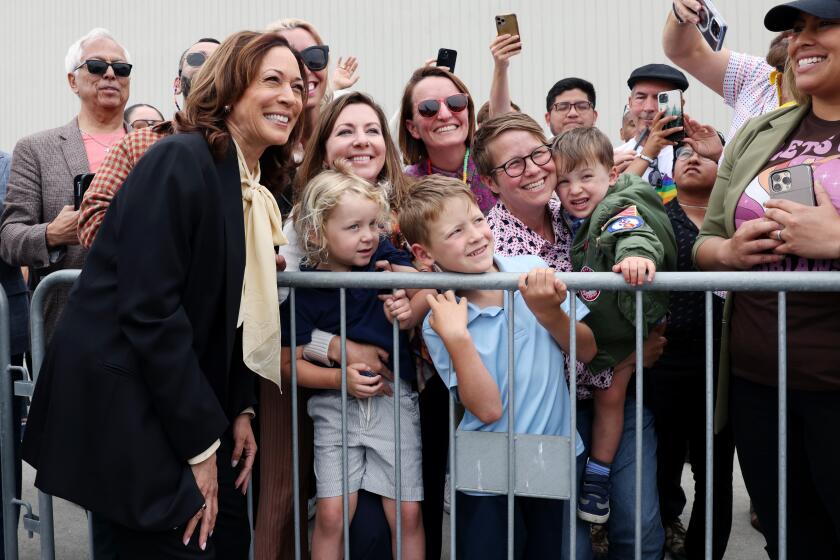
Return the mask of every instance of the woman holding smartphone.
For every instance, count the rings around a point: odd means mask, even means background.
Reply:
[[[795,271],[840,270],[840,166],[837,159],[840,137],[840,4],[832,0],[799,1],[771,8],[764,21],[770,31],[791,31],[788,48],[792,89],[800,105],[779,110],[751,120],[727,146],[700,235],[694,247],[694,260],[701,270],[766,270]],[[787,298],[787,344],[788,424],[787,460],[788,484],[787,538],[792,556],[804,558],[836,558],[840,553],[840,484],[836,476],[840,463],[835,427],[840,421],[840,379],[837,375],[840,349],[836,343],[840,332],[840,293],[788,293]],[[775,293],[740,292],[730,294],[726,302],[719,401],[728,412],[745,481],[762,526],[771,558],[778,556],[777,475],[777,298]],[[770,173],[805,164],[812,169],[816,206],[772,199]]]
[[[469,149],[475,129],[475,111],[473,101],[465,84],[456,76],[442,67],[422,67],[414,72],[404,90],[400,113],[399,144],[405,160],[409,165],[406,169],[406,174],[413,177],[421,177],[435,173],[457,178],[469,185],[482,211],[486,214],[495,204],[496,200],[489,189],[481,180],[471,156]]]

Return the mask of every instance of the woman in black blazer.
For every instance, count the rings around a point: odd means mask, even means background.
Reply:
[[[278,35],[240,32],[227,39],[205,65],[194,84],[189,107],[177,116],[179,133],[156,143],[136,166],[113,201],[47,351],[33,399],[23,450],[24,458],[37,469],[36,487],[69,500],[112,520],[120,558],[247,558],[249,536],[244,496],[256,448],[250,423],[256,401],[254,372],[267,377],[274,375],[270,340],[253,343],[254,296],[267,296],[260,281],[274,274],[274,246],[283,242],[276,202],[258,182],[275,187],[286,178],[286,165],[301,130],[295,124],[302,109],[305,89],[301,59]]]

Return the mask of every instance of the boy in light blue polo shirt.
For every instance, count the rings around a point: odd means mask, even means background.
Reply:
[[[568,346],[571,327],[576,329],[578,358],[586,363],[597,353],[594,336],[587,325],[577,322],[588,312],[582,302],[577,302],[577,321],[569,320],[566,288],[538,256],[501,257],[493,254],[493,233],[467,187],[457,180],[434,175],[418,181],[407,194],[411,203],[400,211],[400,230],[411,245],[415,258],[424,266],[450,272],[478,274],[488,272],[521,272],[518,291],[513,295],[515,376],[515,433],[560,436],[571,436],[568,414],[569,396],[564,374],[564,352]],[[432,311],[423,324],[423,337],[438,373],[466,409],[460,430],[507,432],[508,311],[505,307],[504,292],[496,290],[459,290],[457,295],[451,291],[428,298]],[[507,547],[507,496],[473,495],[457,493],[457,558],[505,558]],[[567,531],[563,526],[564,501],[525,497],[515,498],[514,536],[518,558],[545,558],[558,555]],[[576,454],[584,450],[575,432]]]

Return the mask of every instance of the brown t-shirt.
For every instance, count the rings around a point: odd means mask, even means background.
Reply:
[[[840,293],[821,293],[787,292],[787,330],[788,384],[790,388],[802,390],[840,390]],[[783,142],[778,152],[771,157],[766,168],[750,183],[739,200],[735,214],[736,229],[746,222],[764,216],[763,203],[769,199],[769,176],[772,171],[806,163],[812,167],[814,178],[826,189],[836,209],[840,212],[840,121],[828,122],[809,114],[791,136]],[[765,385],[777,385],[778,367],[777,293],[739,292],[734,295],[730,342],[732,374]],[[757,267],[753,270],[786,271],[840,271],[840,261],[801,258],[791,254],[779,263]]]

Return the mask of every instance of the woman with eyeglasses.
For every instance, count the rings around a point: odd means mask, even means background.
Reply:
[[[124,115],[124,120],[127,126],[131,131],[153,126],[164,121],[163,115],[153,106],[146,104],[136,104],[126,108]]]
[[[771,8],[764,18],[765,28],[776,32],[789,31],[788,50],[790,91],[800,105],[774,111],[749,121],[727,145],[700,235],[693,249],[697,267],[706,270],[784,271],[810,272],[840,270],[840,159],[840,3],[834,0],[800,0]],[[840,344],[840,293],[789,292],[786,297],[787,343],[787,554],[796,558],[840,558],[840,455],[836,427],[840,421]],[[775,292],[731,292],[726,303],[721,359],[729,362],[720,372],[719,413],[728,411],[742,472],[772,558],[779,557],[778,492],[778,298]]]
[[[406,85],[402,98],[399,120],[399,144],[407,164],[406,175],[413,177],[420,177],[436,173],[456,178],[469,185],[482,211],[486,214],[496,203],[495,197],[481,180],[470,152],[470,147],[475,129],[475,112],[474,103],[466,86],[458,77],[441,67],[427,66],[415,71]]]
[[[194,81],[189,104],[176,116],[177,132],[157,142],[137,163],[114,199],[46,352],[31,408],[22,456],[39,471],[36,483],[42,490],[67,499],[109,519],[120,559],[174,558],[218,558],[242,560],[248,557],[250,538],[245,497],[257,449],[250,422],[256,405],[256,375],[280,383],[280,330],[274,246],[283,245],[280,210],[270,190],[287,182],[305,91],[303,63],[281,36],[246,31],[234,34],[224,42]]]
[[[351,92],[325,105],[307,144],[304,159],[296,171],[294,198],[316,176],[326,168],[346,166],[361,178],[388,190],[391,208],[399,209],[407,185],[396,146],[391,137],[383,111],[373,99],[361,92]],[[262,382],[260,388],[261,416],[260,420],[261,470],[260,498],[256,521],[255,556],[256,560],[294,557],[293,483],[291,456],[292,427],[291,400],[288,394],[281,395],[273,385]],[[391,555],[391,537],[379,496],[362,491],[358,495],[356,514],[351,525],[350,542],[352,557],[377,559]],[[309,390],[300,387],[298,392],[301,497],[301,542],[306,544],[308,536],[306,510],[312,465],[312,419],[305,413]],[[304,358],[328,366],[341,362],[338,333],[312,332],[312,342],[304,347]],[[388,350],[347,340],[347,363],[367,363],[377,374],[386,368]],[[283,230],[289,242],[279,249],[290,271],[298,270],[302,252],[291,215]],[[281,300],[288,296],[288,290],[281,288]]]

